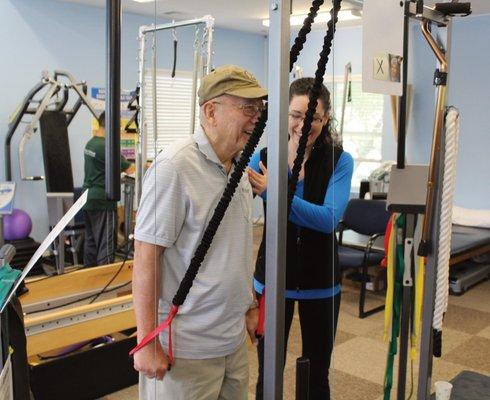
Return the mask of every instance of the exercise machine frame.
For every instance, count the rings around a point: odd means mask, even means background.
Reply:
[[[42,116],[46,111],[54,111],[63,114],[66,118],[67,128],[82,105],[86,106],[92,115],[97,119],[98,115],[87,96],[87,85],[85,81],[78,82],[73,75],[66,71],[55,70],[52,76],[46,71],[42,71],[42,80],[34,86],[23,100],[15,114],[9,126],[5,142],[5,159],[6,181],[12,181],[12,152],[11,145],[13,137],[24,117],[28,115],[32,116],[21,136],[18,147],[18,155],[20,178],[24,181],[36,181],[45,180],[45,176],[41,174],[37,175],[28,175],[25,162],[25,146],[36,132]],[[47,192],[48,217],[50,226],[55,226],[73,202],[73,192],[64,193],[54,192]],[[74,229],[69,229],[62,232],[53,247],[56,263],[56,271],[59,275],[64,272],[65,262],[65,237],[71,237],[75,241],[80,232]],[[75,92],[77,99],[71,108],[67,106],[71,89]],[[43,95],[37,101],[35,97],[44,91]]]
[[[421,242],[418,254],[426,257],[426,265],[425,269],[421,337],[420,342],[417,398],[423,400],[428,399],[430,395],[433,353],[433,332],[432,328],[438,258],[437,243],[441,218],[442,178],[444,173],[442,161],[444,154],[444,131],[443,123],[446,110],[446,96],[451,44],[452,16],[437,9],[424,6],[423,1],[405,0],[404,9],[402,95],[399,100],[397,158],[397,166],[392,168],[393,188],[390,184],[390,192],[388,196],[388,209],[393,212],[407,213],[407,218],[412,220],[415,214],[425,214]],[[407,105],[407,84],[409,23],[412,18],[420,21],[422,33],[439,62],[439,66],[434,77],[434,84],[437,88],[430,163],[428,169],[405,165],[406,115]],[[406,377],[408,356],[409,322],[411,310],[410,297],[412,282],[404,280],[400,338],[397,396],[398,400],[405,399]],[[408,201],[398,201],[403,197],[396,193],[396,176],[404,176],[406,189],[409,175],[415,185],[426,178],[426,189],[420,186],[405,197]],[[430,23],[446,29],[446,43],[438,43],[430,31]],[[406,232],[405,239],[413,238],[413,222]],[[395,196],[397,201],[393,203]]]
[[[147,160],[147,149],[148,143],[147,132],[145,123],[144,100],[145,92],[144,87],[146,39],[148,34],[153,34],[154,41],[156,32],[167,30],[174,30],[181,27],[194,26],[197,28],[203,25],[203,40],[201,44],[201,56],[199,57],[199,51],[195,42],[191,110],[191,122],[190,133],[193,134],[196,109],[196,94],[197,82],[200,77],[211,72],[212,66],[214,22],[214,17],[207,15],[201,18],[157,25],[147,25],[139,27],[138,86],[140,97],[140,111],[138,117],[139,134],[137,146],[136,159],[135,188],[135,197],[137,205],[141,196],[142,182],[145,171],[145,167]],[[154,53],[152,61],[153,87],[153,106],[155,111],[156,105],[156,58]],[[153,111],[153,126],[156,131],[156,113]],[[156,52],[155,41],[153,44],[153,51]],[[202,68],[199,73],[200,65]]]

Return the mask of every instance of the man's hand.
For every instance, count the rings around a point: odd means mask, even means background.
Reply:
[[[169,368],[169,361],[158,339],[155,340],[134,354],[134,368],[145,375],[149,379],[155,378],[158,380],[162,380]]]
[[[258,340],[256,336],[255,335],[256,329],[257,331],[259,316],[259,308],[255,308],[248,310],[246,314],[246,325],[247,331],[250,337],[251,341],[254,346],[258,346]]]
[[[259,167],[263,174],[258,173],[254,170],[252,168],[248,168],[247,171],[250,183],[252,187],[253,193],[257,195],[261,195],[267,188],[267,180],[268,174],[267,169],[261,160],[259,163]]]

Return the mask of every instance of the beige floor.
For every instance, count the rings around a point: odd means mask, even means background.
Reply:
[[[383,313],[379,313],[362,320],[357,317],[358,288],[345,282],[343,289],[339,323],[331,370],[331,386],[334,400],[382,400],[383,380],[388,344],[383,341]],[[444,320],[445,327],[443,341],[443,356],[439,359],[434,359],[433,380],[450,380],[460,372],[466,370],[474,371],[490,376],[490,280],[476,286],[460,297],[450,296],[448,311]],[[284,399],[295,399],[295,360],[301,353],[299,322],[295,315],[291,332],[288,355],[284,376]],[[137,385],[106,396],[100,400],[133,400],[138,398]],[[257,374],[257,363],[254,349],[249,349],[250,381],[249,399],[253,399],[255,391],[254,385]],[[382,297],[369,295],[368,306],[382,302]],[[418,362],[414,362],[414,378],[416,386]],[[407,384],[407,394],[411,387],[409,378]]]

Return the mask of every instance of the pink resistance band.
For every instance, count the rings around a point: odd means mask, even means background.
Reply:
[[[171,325],[174,318],[178,311],[178,306],[174,305],[170,308],[169,314],[166,320],[159,325],[156,329],[144,337],[142,341],[134,348],[130,351],[129,355],[131,356],[141,349],[147,345],[156,337],[163,331],[168,327],[169,332],[168,349],[168,357],[170,364],[173,364],[172,336]]]

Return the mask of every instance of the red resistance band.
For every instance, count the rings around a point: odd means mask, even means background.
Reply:
[[[172,337],[171,324],[175,316],[178,312],[178,306],[172,305],[170,309],[169,314],[166,320],[159,325],[156,329],[144,337],[142,341],[134,348],[130,351],[129,355],[131,356],[141,349],[147,345],[156,337],[163,331],[168,327],[169,332],[168,347],[168,355],[169,363],[173,364],[174,357],[173,359],[172,341]]]
[[[259,337],[263,337],[264,335],[265,315],[265,287],[263,291],[263,292],[259,299],[259,316],[258,325],[256,331],[256,336]]]

